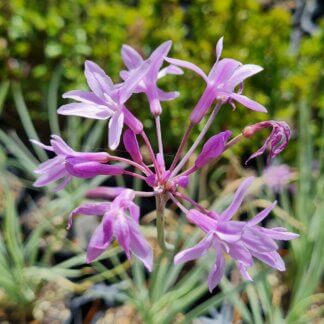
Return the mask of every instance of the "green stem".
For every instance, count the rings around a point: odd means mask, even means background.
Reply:
[[[157,237],[158,243],[162,250],[163,251],[167,253],[171,253],[174,249],[173,245],[170,244],[165,241],[165,234],[164,229],[165,231],[165,225],[164,212],[167,199],[164,193],[162,193],[156,196],[156,212],[157,216],[156,217]]]

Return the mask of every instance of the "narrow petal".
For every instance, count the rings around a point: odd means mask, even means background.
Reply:
[[[153,254],[152,249],[149,244],[148,242],[140,232],[140,228],[138,224],[137,224],[133,221],[129,221],[130,248],[131,252],[139,259],[140,259],[148,270],[148,271],[152,271],[153,265]]]
[[[62,157],[59,157],[57,156],[53,158],[39,164],[33,171],[37,174],[42,174],[46,173],[50,170],[54,168],[55,168],[63,163],[63,161]]]
[[[105,106],[101,106],[92,104],[80,103],[72,103],[70,104],[63,105],[57,110],[58,114],[65,115],[69,115],[83,117],[93,119],[105,120],[112,116],[112,110]]]
[[[86,262],[89,263],[91,262],[103,253],[108,247],[112,239],[113,234],[112,227],[112,223],[111,219],[107,218],[106,220],[101,222],[96,229],[91,238],[88,246],[87,253],[87,258]]]
[[[278,246],[274,240],[269,237],[265,235],[260,231],[257,230],[257,228],[251,227],[245,227],[242,237],[242,241],[249,250],[259,252],[261,253],[266,252],[270,252],[278,249]]]
[[[208,83],[208,79],[205,73],[199,67],[192,63],[188,62],[184,60],[175,59],[167,57],[168,58],[165,58],[166,61],[177,66],[178,66],[191,70],[196,73],[204,79],[206,83]]]
[[[73,177],[71,175],[67,175],[53,190],[53,192],[58,192],[63,189],[69,184]]]
[[[93,199],[104,199],[109,200],[117,197],[121,192],[125,190],[125,188],[123,187],[110,187],[102,186],[92,189],[88,190],[86,193],[86,198]]]
[[[45,150],[49,151],[53,151],[53,148],[50,146],[45,145],[42,143],[36,140],[32,139],[28,140],[33,144],[34,144],[40,147]]]
[[[239,243],[237,244],[228,244],[229,249],[229,253],[234,260],[238,261],[246,266],[251,267],[253,263],[252,255],[251,254],[244,246],[240,246]]]
[[[137,134],[141,133],[143,129],[143,125],[140,120],[135,117],[127,108],[123,107],[122,110],[124,117],[125,124],[136,134]]]
[[[237,241],[241,239],[243,229],[245,224],[243,222],[235,221],[227,221],[225,222],[219,222],[217,225],[216,233],[219,238],[227,243],[232,243]]]
[[[115,219],[113,223],[113,232],[120,245],[124,250],[128,259],[132,258],[131,257],[130,252],[130,232],[129,225],[124,215],[114,215]],[[119,214],[122,211],[118,211]]]
[[[137,68],[131,71],[129,77],[123,82],[122,86],[118,89],[119,95],[119,102],[120,104],[124,104],[130,97],[133,93],[135,88],[137,87],[139,82],[143,79],[149,70],[150,68],[150,61],[146,61]]]
[[[263,106],[255,101],[245,96],[239,94],[233,93],[229,96],[233,99],[237,101],[246,107],[250,109],[258,112],[262,112],[266,113],[267,111],[267,109]]]
[[[100,215],[104,215],[110,208],[111,203],[107,202],[103,202],[99,203],[87,203],[80,206],[76,208],[70,213],[68,221],[68,225],[67,228],[69,229],[72,225],[73,217],[80,214],[89,216]]]
[[[277,204],[277,201],[274,201],[271,205],[263,210],[259,213],[252,219],[247,222],[248,227],[249,226],[253,226],[256,225],[261,222],[262,222],[262,220],[266,218]]]
[[[113,83],[110,78],[106,74],[103,69],[102,69],[95,63],[91,61],[87,60],[85,63],[85,71],[84,71],[87,81],[88,84],[91,90],[99,97],[103,98],[104,94],[105,93],[109,94],[112,91],[113,87]]]
[[[129,70],[137,68],[139,65],[143,63],[143,60],[141,56],[135,49],[128,45],[123,45],[121,51],[122,59],[125,65]]]
[[[115,150],[118,146],[120,142],[120,139],[123,127],[124,119],[124,115],[121,111],[120,113],[115,113],[109,122],[109,146],[111,150]]]
[[[160,101],[169,101],[174,99],[178,97],[181,94],[177,91],[174,91],[166,92],[160,89],[157,89],[158,97]]]
[[[91,92],[87,91],[79,90],[73,90],[68,92],[67,92],[62,95],[63,98],[73,99],[74,100],[89,104],[101,105],[105,105],[105,101],[100,98],[95,94]]]
[[[240,66],[242,65],[239,61],[232,59],[225,58],[215,63],[208,75],[208,79],[210,83],[215,84],[217,88],[218,87],[224,88],[228,80],[233,74],[236,69]]]
[[[269,229],[265,228],[258,228],[261,232],[275,240],[290,240],[295,239],[299,237],[300,236],[296,233],[289,232],[286,228],[278,227]]]
[[[279,254],[279,253],[275,251],[268,253],[260,253],[253,251],[252,253],[254,257],[255,257],[271,267],[276,269],[280,271],[285,271],[285,265],[283,260]]]
[[[234,197],[231,203],[223,213],[221,213],[221,219],[223,220],[227,220],[231,219],[236,212],[237,212],[240,207],[248,189],[252,183],[254,179],[254,177],[249,177],[243,181],[235,193]]]
[[[158,79],[162,78],[168,74],[178,75],[182,75],[183,74],[183,70],[178,67],[174,65],[170,65],[160,70],[157,77]]]
[[[228,81],[227,86],[231,89],[233,89],[247,78],[253,75],[258,73],[264,69],[260,66],[252,64],[246,64],[241,66],[236,69],[231,77]]]
[[[193,247],[182,251],[175,255],[174,259],[174,263],[176,264],[180,264],[193,260],[195,260],[201,257],[206,254],[211,246],[212,241],[213,237],[212,233],[208,235],[196,245]]]
[[[225,260],[221,251],[220,249],[217,253],[216,262],[213,266],[209,274],[208,279],[208,284],[209,290],[211,293],[213,289],[218,285],[222,278],[224,274],[225,268]]]
[[[198,211],[194,209],[190,209],[186,216],[189,221],[194,224],[201,228],[201,229],[207,233],[216,230],[217,226],[217,221],[214,219],[206,215],[201,213]]]
[[[222,53],[223,47],[223,41],[224,37],[221,37],[218,41],[216,47],[216,61],[219,61],[220,58]]]
[[[70,155],[74,155],[75,152],[60,136],[56,135],[51,135],[51,139],[50,141],[55,153],[58,155],[64,155],[62,156]]]
[[[240,272],[243,278],[244,279],[248,281],[253,281],[252,277],[250,275],[247,270],[247,268],[243,263],[239,262],[238,261],[237,265]]]
[[[45,186],[54,182],[68,175],[68,174],[63,163],[59,165],[58,165],[53,169],[49,170],[48,173],[44,174],[37,179],[33,184],[33,186],[38,187],[40,187]]]

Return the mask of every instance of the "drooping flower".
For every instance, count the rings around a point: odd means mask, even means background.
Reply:
[[[76,152],[63,141],[63,139],[56,135],[51,135],[51,145],[47,146],[35,140],[30,141],[48,151],[53,152],[56,156],[40,164],[34,171],[35,173],[40,175],[36,182],[32,185],[39,187],[45,186],[57,181],[61,180],[61,183],[56,187],[56,191],[63,189],[71,180],[73,175],[80,178],[90,178],[99,175],[115,175],[122,174],[124,170],[121,166],[107,165],[103,164],[109,162],[109,155],[105,152],[92,153],[82,152]]]
[[[142,261],[146,268],[151,272],[153,265],[153,254],[150,246],[141,233],[139,223],[139,207],[133,201],[135,197],[135,192],[129,189],[124,189],[112,202],[90,203],[82,205],[75,209],[70,215],[68,223],[68,228],[72,227],[72,220],[75,215],[80,214],[91,216],[96,215],[103,215],[101,222],[93,234],[90,240],[87,251],[87,262],[90,263],[107,250],[113,238],[116,238],[119,244],[123,248],[129,260],[132,254]]]
[[[79,101],[78,103],[72,103],[61,106],[58,110],[58,114],[79,116],[87,118],[105,120],[110,119],[108,126],[109,126],[109,146],[112,150],[116,149],[119,144],[121,134],[124,122],[136,133],[141,132],[143,128],[142,123],[128,111],[124,104],[129,99],[138,83],[145,75],[149,71],[151,62],[145,62],[134,69],[125,82],[115,86],[110,78],[97,64],[91,61],[85,61],[85,76],[91,92],[87,91],[77,90],[70,91],[64,94],[62,98],[67,98]]]
[[[155,62],[143,79],[139,82],[134,91],[138,93],[143,92],[146,94],[149,102],[151,113],[156,116],[161,114],[162,110],[160,103],[160,101],[168,101],[176,98],[180,94],[176,91],[166,92],[158,88],[157,83],[158,80],[168,74],[183,74],[182,70],[175,66],[171,65],[161,70],[160,69],[163,63],[165,57],[168,53],[172,44],[172,41],[166,41],[157,48],[154,51],[147,60]],[[129,71],[121,71],[120,75],[122,79],[127,80],[131,72],[145,62],[144,61],[140,54],[135,49],[128,45],[123,45],[122,50],[122,58]]]
[[[285,188],[289,183],[292,178],[292,171],[288,165],[284,164],[279,164],[281,165],[271,165],[266,168],[263,173],[263,178],[267,186],[275,192],[279,192]]]
[[[237,101],[249,109],[260,112],[267,112],[266,108],[260,104],[241,94],[242,88],[237,92],[235,92],[236,87],[241,86],[244,80],[251,76],[260,72],[264,68],[253,64],[248,64],[244,65],[236,60],[227,58],[220,60],[223,46],[223,38],[221,38],[216,45],[216,61],[212,68],[207,76],[199,67],[192,63],[182,60],[170,58],[165,58],[169,63],[192,70],[203,78],[206,83],[206,89],[190,115],[190,119],[193,124],[199,123],[215,100],[216,100],[222,103],[231,103],[234,107],[234,101]]]
[[[189,221],[199,227],[206,233],[206,237],[195,246],[179,253],[175,256],[174,263],[178,264],[197,259],[206,254],[211,247],[216,251],[216,259],[208,277],[208,282],[209,290],[212,291],[218,284],[224,274],[225,268],[225,264],[224,253],[228,254],[236,261],[238,268],[245,280],[253,280],[248,273],[247,269],[253,265],[253,256],[270,266],[281,271],[285,270],[284,263],[277,251],[278,247],[275,240],[290,240],[299,236],[293,233],[288,232],[285,228],[280,227],[271,229],[264,228],[258,225],[271,211],[274,207],[276,203],[265,209],[255,216],[254,218],[247,222],[230,220],[238,210],[250,185],[253,181],[253,177],[248,177],[240,186],[236,192],[232,202],[222,213],[212,212],[207,215],[193,209],[188,212],[186,216]]]
[[[248,138],[252,136],[257,132],[265,128],[272,128],[271,133],[264,143],[264,145],[257,151],[249,157],[245,164],[246,164],[252,159],[261,155],[266,151],[264,150],[269,149],[268,162],[274,158],[278,155],[285,149],[289,142],[291,135],[290,127],[286,122],[282,121],[276,121],[270,120],[268,121],[260,122],[253,125],[248,126],[244,128],[243,132],[242,132],[244,136]]]

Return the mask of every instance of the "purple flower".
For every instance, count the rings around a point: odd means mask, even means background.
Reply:
[[[123,137],[123,141],[125,148],[130,155],[133,160],[134,161],[140,164],[141,164],[143,160],[142,155],[140,151],[139,145],[135,134],[132,130],[129,129],[125,131]]]
[[[289,166],[285,164],[280,164],[282,165],[271,165],[266,168],[263,173],[263,178],[267,186],[276,192],[279,192],[285,188],[291,179],[292,177],[292,172]]]
[[[234,215],[238,210],[249,187],[253,181],[253,177],[248,177],[240,186],[236,192],[232,202],[222,213],[212,212],[208,215],[192,209],[187,214],[187,219],[192,223],[198,226],[206,233],[206,237],[195,246],[179,253],[175,256],[174,263],[178,264],[197,259],[206,254],[211,247],[216,251],[216,259],[208,277],[208,282],[209,290],[212,291],[218,284],[224,274],[225,268],[225,264],[224,253],[228,254],[236,261],[238,268],[244,279],[253,280],[248,273],[247,269],[253,265],[253,256],[270,266],[281,271],[285,270],[284,263],[277,251],[278,247],[275,240],[290,240],[299,236],[293,233],[288,232],[285,228],[280,227],[271,229],[264,228],[258,225],[267,216],[275,206],[276,202],[262,211],[249,221],[245,222],[231,220]]]
[[[168,53],[172,44],[171,40],[163,43],[157,48],[154,51],[147,60],[155,63],[151,65],[150,70],[140,82],[139,82],[134,91],[138,93],[143,92],[145,93],[149,101],[151,113],[156,116],[161,114],[162,110],[160,103],[160,101],[168,101],[176,98],[180,94],[176,91],[170,92],[165,92],[157,87],[157,80],[168,74],[183,74],[182,70],[175,66],[171,65],[159,71],[162,65],[165,57]],[[127,45],[123,45],[122,50],[122,57],[125,64],[129,71],[122,70],[120,74],[122,79],[127,80],[132,71],[142,65],[144,61],[140,54],[133,48]]]
[[[263,145],[258,151],[251,155],[245,163],[246,164],[252,159],[257,157],[263,154],[268,147],[269,151],[268,162],[272,159],[278,155],[285,149],[289,142],[291,135],[290,127],[286,122],[282,121],[276,121],[270,120],[268,121],[260,122],[253,125],[247,126],[242,132],[244,136],[249,138],[257,132],[265,128],[272,128],[272,131],[270,135],[266,140]]]
[[[207,76],[199,67],[192,63],[182,60],[169,58],[165,58],[169,63],[192,70],[203,78],[207,85],[203,94],[191,114],[190,119],[193,124],[199,123],[215,100],[217,100],[223,103],[231,103],[235,108],[233,101],[237,101],[249,109],[260,112],[267,112],[266,108],[256,102],[241,94],[243,81],[247,78],[262,71],[262,67],[251,64],[244,65],[236,60],[227,58],[219,60],[222,52],[223,44],[223,37],[218,42],[216,48],[216,61],[214,65]],[[241,85],[241,89],[237,92],[235,92],[235,88]]]
[[[112,81],[98,65],[91,61],[85,61],[85,76],[91,92],[87,91],[77,90],[70,91],[64,94],[62,98],[68,98],[79,101],[79,103],[72,103],[61,106],[58,110],[58,114],[79,116],[87,118],[105,120],[110,119],[109,124],[109,146],[112,150],[116,149],[119,144],[124,121],[131,128],[137,133],[141,132],[143,128],[142,124],[127,110],[124,104],[129,99],[138,83],[145,75],[149,70],[150,66],[149,62],[145,62],[134,69],[125,82],[121,84],[114,85]]]
[[[56,156],[40,164],[34,171],[35,173],[40,175],[37,181],[33,185],[36,187],[42,187],[57,181],[61,179],[61,183],[55,188],[55,192],[64,188],[71,180],[73,176],[84,178],[90,178],[100,174],[111,175],[123,174],[123,168],[116,166],[104,165],[109,159],[109,155],[104,152],[93,153],[81,152],[76,152],[70,147],[57,135],[52,135],[51,137],[50,146],[45,145],[35,140],[30,141],[48,151],[50,151],[56,154]]]
[[[91,216],[96,215],[103,215],[101,222],[93,234],[90,240],[87,251],[87,262],[90,263],[103,253],[109,246],[113,238],[116,238],[119,244],[124,250],[129,260],[132,254],[142,261],[146,268],[151,272],[153,265],[153,255],[152,250],[148,243],[140,232],[139,219],[139,207],[133,202],[135,195],[133,191],[129,189],[125,189],[112,202],[92,203],[84,204],[75,209],[70,215],[68,223],[68,228],[72,227],[72,220],[75,215],[80,214]]]

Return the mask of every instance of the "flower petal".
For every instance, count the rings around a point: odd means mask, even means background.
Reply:
[[[228,79],[232,76],[234,72],[238,67],[242,65],[239,61],[233,59],[225,58],[215,63],[208,75],[209,84],[210,83],[215,84],[217,88],[224,88],[227,83]]]
[[[260,231],[269,236],[273,239],[276,240],[291,240],[299,237],[300,236],[296,233],[289,232],[286,228],[278,227],[269,229],[265,228],[259,228]]]
[[[117,214],[119,215],[114,215],[115,219],[113,223],[113,232],[120,245],[124,250],[128,259],[132,258],[131,257],[130,252],[130,232],[129,225],[125,216],[123,215]],[[116,212],[120,213],[120,210]]]
[[[231,89],[233,89],[247,78],[262,71],[263,69],[262,67],[257,65],[251,64],[246,64],[241,66],[236,69],[231,77],[228,81],[227,86]]]
[[[258,112],[262,112],[266,113],[267,111],[267,109],[263,106],[255,101],[245,96],[239,94],[233,93],[229,96],[233,99],[237,101],[246,107],[250,109]]]
[[[56,135],[51,135],[51,139],[50,141],[55,153],[58,155],[62,155],[65,156],[69,155],[73,155],[76,153],[60,136]]]
[[[160,89],[157,89],[158,97],[160,101],[169,101],[174,99],[178,97],[181,94],[177,91],[174,91],[166,92]]]
[[[264,253],[260,253],[253,251],[252,254],[255,257],[271,267],[276,269],[280,271],[285,271],[285,265],[283,260],[279,254],[279,253],[275,251],[271,252]]]
[[[112,91],[113,87],[113,83],[110,78],[106,74],[103,69],[102,69],[95,63],[91,61],[87,60],[85,63],[85,68],[84,73],[86,77],[87,81],[88,84],[90,88],[98,97],[103,98],[105,93],[109,94]]]
[[[143,63],[143,59],[141,56],[135,49],[128,45],[123,45],[121,51],[122,59],[125,65],[129,70],[137,68],[139,65]]]
[[[141,164],[143,160],[142,155],[140,151],[139,145],[135,134],[132,130],[128,129],[124,132],[123,137],[123,143],[125,147],[126,150],[134,161],[140,164]]]
[[[115,113],[109,122],[109,146],[111,150],[115,150],[118,146],[120,142],[120,139],[123,127],[124,119],[124,115],[121,111],[120,113]]]
[[[62,97],[71,99],[85,103],[99,105],[105,105],[105,101],[100,98],[95,94],[91,92],[80,90],[74,90],[64,93]]]
[[[209,290],[211,293],[213,289],[218,285],[222,278],[224,274],[225,268],[225,260],[224,258],[221,250],[218,250],[215,264],[213,266],[208,276],[208,284]]]
[[[265,219],[277,204],[277,201],[274,201],[271,205],[263,210],[250,220],[246,223],[248,226],[252,226],[256,225],[261,222],[262,222],[263,219]]]
[[[100,223],[93,234],[90,240],[87,251],[87,257],[86,262],[89,263],[91,262],[104,252],[108,247],[112,239],[113,234],[112,227],[112,221],[109,217]]]
[[[253,281],[252,277],[250,275],[247,270],[247,268],[243,263],[239,262],[238,261],[237,265],[240,272],[243,278],[244,279],[249,281]]]
[[[234,260],[238,261],[246,266],[251,267],[253,263],[252,255],[251,254],[244,246],[240,246],[239,244],[228,244],[229,249],[229,253]]]
[[[45,150],[49,151],[53,151],[53,148],[50,146],[45,145],[42,143],[36,140],[32,139],[29,140],[29,141],[34,144],[40,147]]]
[[[259,252],[261,253],[266,252],[270,252],[278,249],[278,247],[275,241],[271,238],[265,235],[260,231],[256,228],[252,227],[247,227],[247,225],[244,229],[242,237],[242,241],[249,250]]]
[[[231,203],[225,210],[225,211],[221,213],[221,219],[224,220],[230,220],[240,207],[247,191],[254,179],[254,177],[248,177],[242,182],[237,190]]]
[[[227,243],[232,243],[238,241],[241,237],[243,229],[245,225],[245,223],[244,222],[234,221],[228,221],[222,222],[224,221],[217,223],[217,226],[216,233],[219,238]]]
[[[57,112],[62,115],[67,115],[78,116],[93,119],[105,120],[112,116],[113,111],[110,109],[106,106],[101,106],[92,104],[80,103],[71,103],[69,104],[63,105],[59,108]]]
[[[167,57],[166,56],[165,60],[170,63],[175,65],[178,66],[191,70],[196,73],[204,79],[206,83],[208,83],[208,79],[206,75],[204,72],[202,72],[204,71],[194,64],[186,61],[185,60],[175,59]]]
[[[217,221],[214,219],[194,209],[190,209],[186,215],[187,219],[192,223],[196,225],[201,228],[201,229],[207,233],[216,230],[217,226]]]
[[[148,270],[148,271],[152,271],[153,263],[153,254],[152,249],[147,241],[140,232],[140,228],[138,224],[137,224],[133,221],[129,221],[130,248],[131,252],[139,259],[140,259]]]
[[[162,78],[168,74],[178,75],[182,75],[183,74],[183,70],[178,67],[174,65],[170,65],[162,69],[158,72],[158,76],[157,77],[158,79]]]
[[[212,233],[206,236],[206,237],[193,247],[182,251],[175,255],[174,260],[175,265],[180,264],[193,260],[195,260],[201,257],[206,254],[211,246],[213,235]]]
[[[221,37],[218,41],[216,47],[216,61],[219,61],[220,58],[222,53],[223,47],[223,41],[224,37]]]

